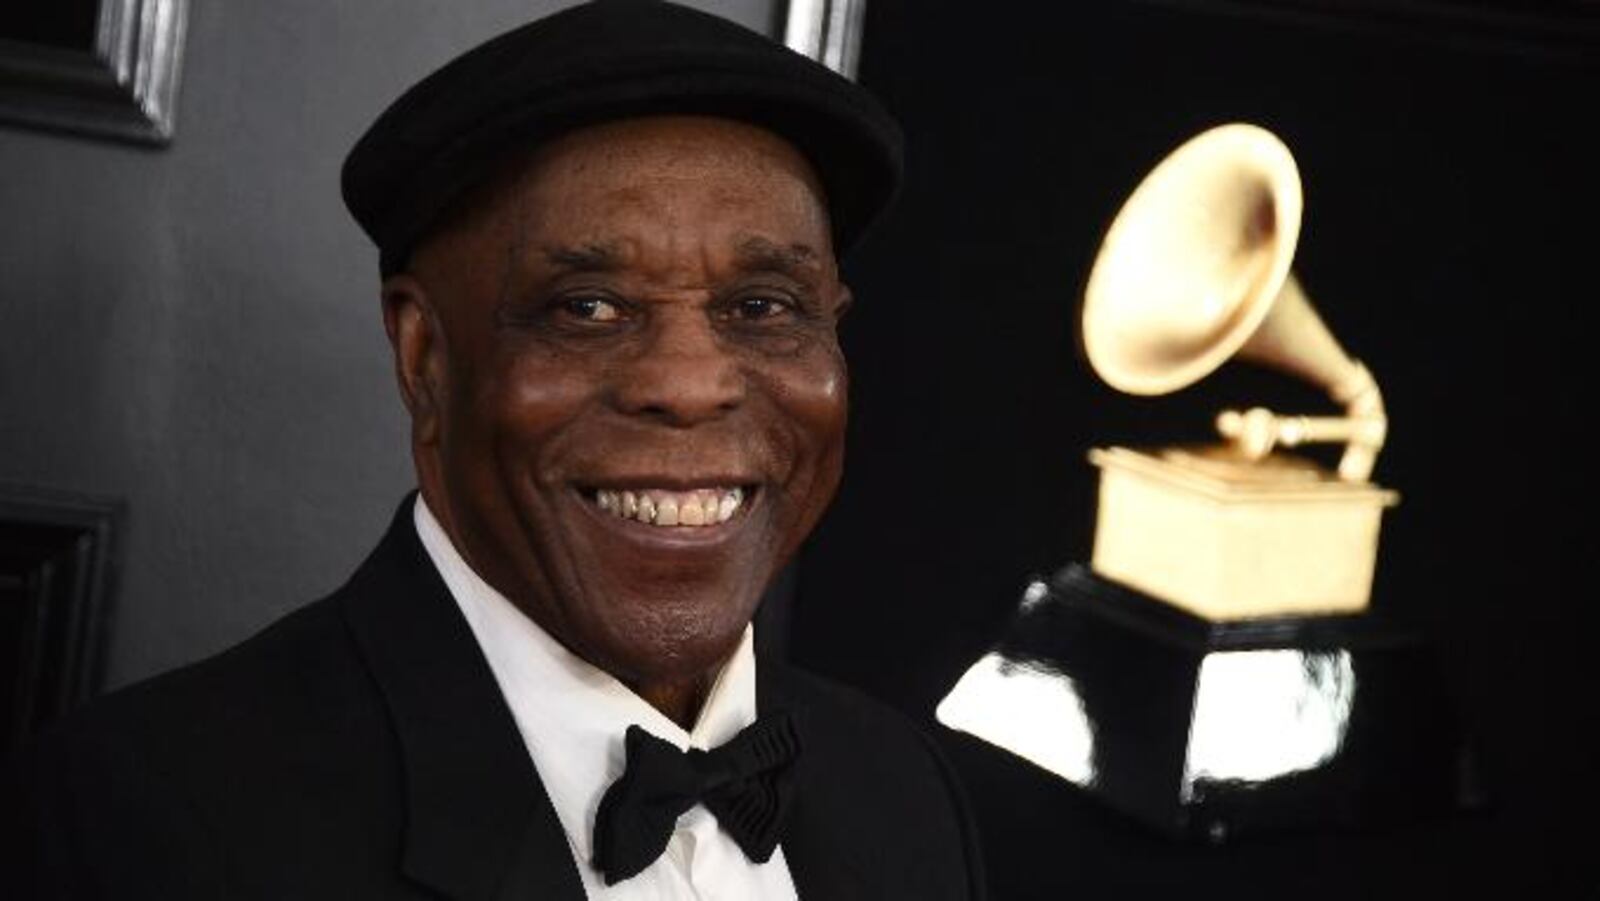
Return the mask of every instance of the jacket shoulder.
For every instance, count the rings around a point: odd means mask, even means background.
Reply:
[[[976,833],[965,792],[942,752],[923,727],[901,712],[853,688],[788,666],[764,663],[759,676],[764,709],[794,709],[801,718],[803,747],[794,800],[796,827],[785,834],[785,852],[800,877],[819,875],[806,872],[818,866],[848,870],[860,885],[874,885],[874,898],[970,899],[984,896],[984,878]]]
[[[174,898],[239,896],[238,887],[226,889],[225,873],[255,871],[252,848],[271,848],[315,858],[319,841],[338,838],[348,854],[390,843],[381,818],[399,822],[392,789],[400,767],[382,701],[350,639],[336,594],[289,614],[239,645],[207,659],[102,696],[38,735],[12,762],[5,789],[4,837],[37,884],[37,897],[155,897]],[[351,835],[372,836],[371,840],[351,843]]]
[[[154,755],[183,758],[189,748],[200,754],[215,750],[215,743],[260,745],[267,731],[278,737],[267,746],[278,744],[295,733],[348,716],[352,701],[373,694],[337,608],[338,594],[291,612],[243,642],[213,656],[115,691],[92,701],[40,735],[39,745],[51,749],[114,741],[123,749],[141,748]]]
[[[932,746],[924,729],[899,710],[853,687],[792,666],[762,661],[760,675],[764,707],[794,709],[804,718],[807,736],[833,744],[845,743],[868,748],[881,748],[884,753],[909,753]]]

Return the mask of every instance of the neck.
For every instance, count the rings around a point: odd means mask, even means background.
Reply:
[[[630,684],[629,688],[653,707],[686,731],[692,730],[709,692],[710,680],[707,676],[684,683],[660,684]]]

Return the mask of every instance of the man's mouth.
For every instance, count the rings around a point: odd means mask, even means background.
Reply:
[[[746,506],[754,490],[753,486],[730,486],[677,490],[658,488],[644,488],[624,490],[594,489],[583,492],[588,501],[603,511],[615,517],[660,527],[706,527],[728,522]]]

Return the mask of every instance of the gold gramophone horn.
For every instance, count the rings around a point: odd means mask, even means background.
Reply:
[[[1290,446],[1311,441],[1340,441],[1348,444],[1338,472],[1347,481],[1365,481],[1382,444],[1387,426],[1381,395],[1369,371],[1343,351],[1316,313],[1290,271],[1301,223],[1302,195],[1297,167],[1288,149],[1271,132],[1246,124],[1229,124],[1206,131],[1173,151],[1135,189],[1109,228],[1087,284],[1082,315],[1083,342],[1091,365],[1107,383],[1124,392],[1147,395],[1168,393],[1192,384],[1235,356],[1276,368],[1318,384],[1346,409],[1345,417],[1280,416],[1259,408],[1243,413],[1228,411],[1218,417],[1219,430],[1251,458],[1262,458],[1278,445]]]

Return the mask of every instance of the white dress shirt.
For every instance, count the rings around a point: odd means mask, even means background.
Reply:
[[[419,495],[413,517],[421,541],[463,614],[492,671],[562,825],[588,897],[597,901],[666,901],[672,899],[744,901],[797,898],[781,845],[764,865],[751,862],[705,807],[697,805],[681,816],[663,855],[635,876],[608,887],[593,865],[592,827],[601,797],[625,767],[624,734],[632,724],[680,747],[711,748],[726,742],[756,719],[756,674],[750,627],[710,691],[692,731],[687,732],[606,673],[572,654],[475,573],[465,562]]]

